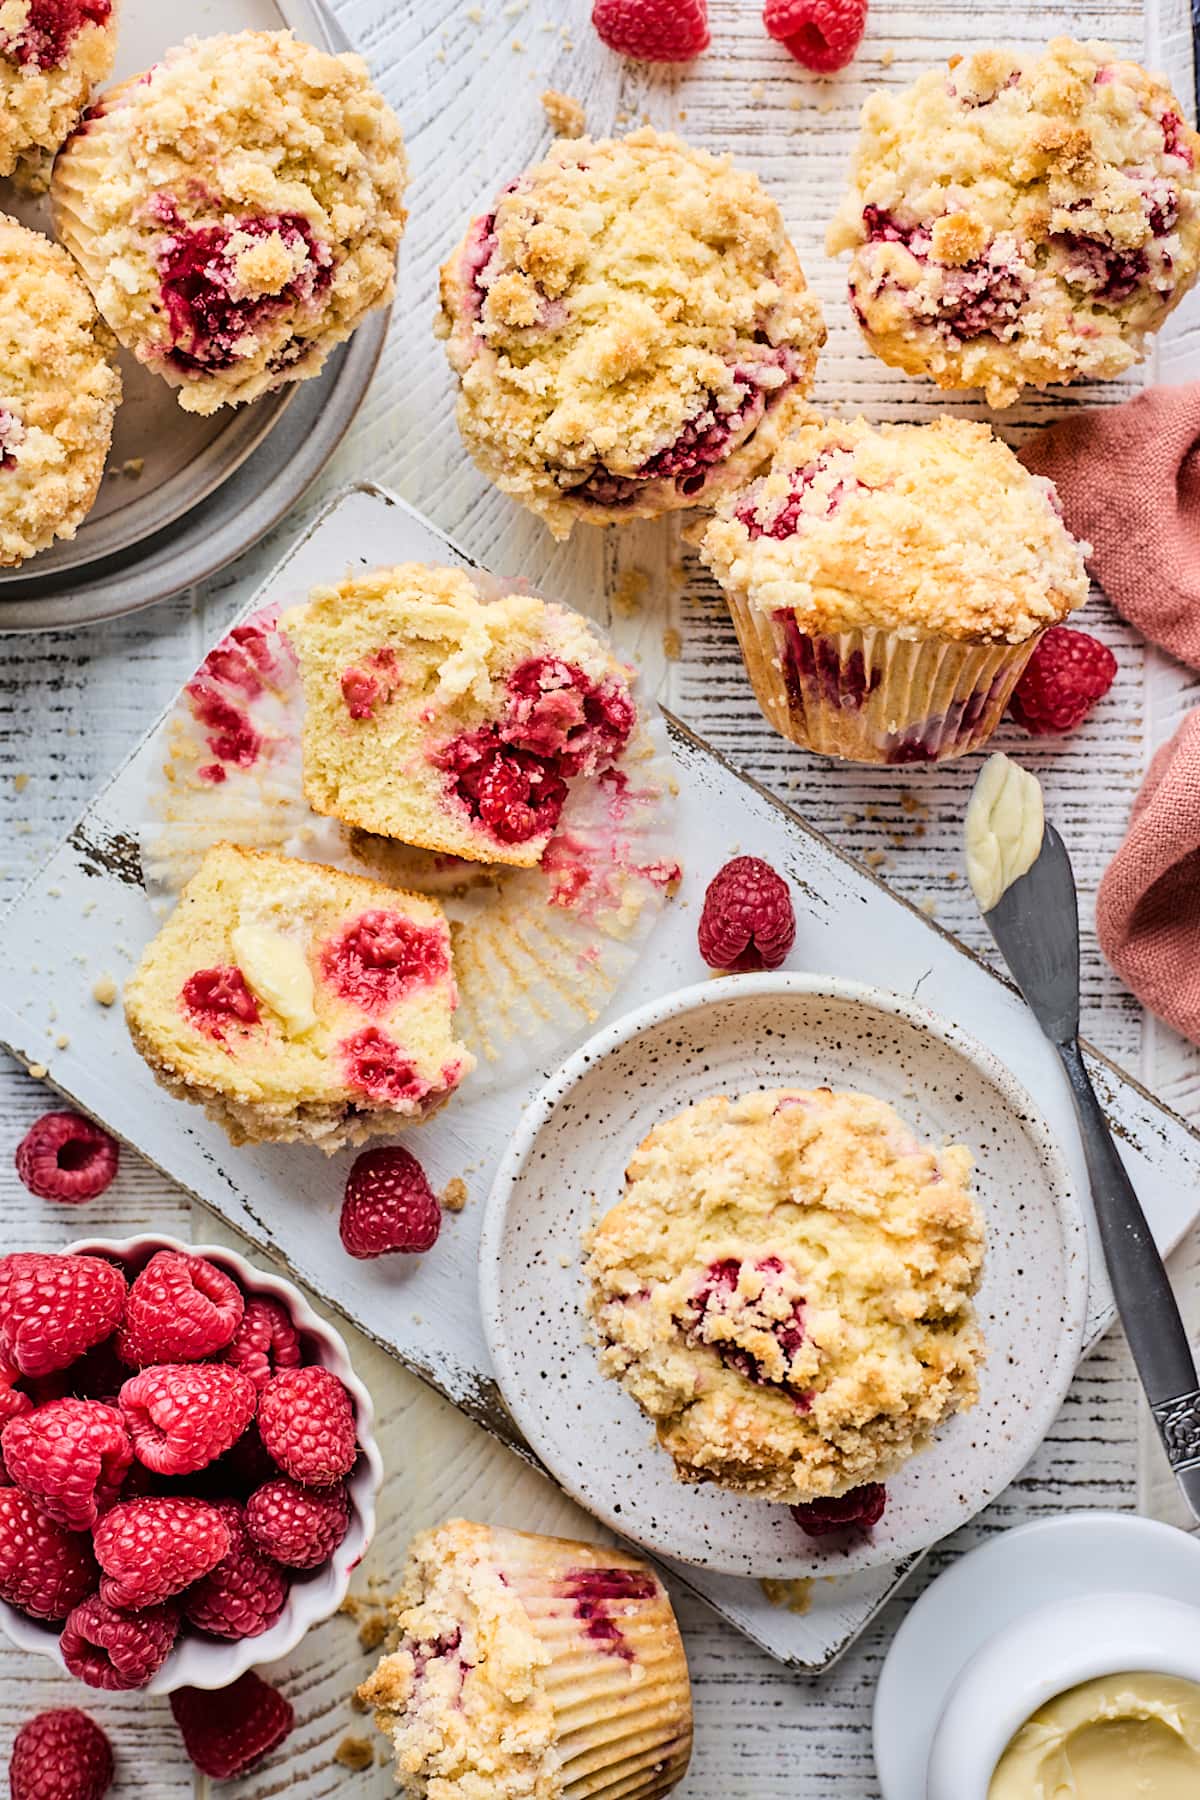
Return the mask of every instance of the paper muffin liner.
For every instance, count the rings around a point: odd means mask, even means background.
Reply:
[[[894,765],[939,762],[970,753],[992,736],[1041,634],[1037,633],[1018,644],[975,644],[935,638],[913,639],[876,628],[815,637],[802,634],[791,611],[763,612],[742,595],[726,594],[749,678],[764,716],[781,735],[806,749],[860,763]]]
[[[664,726],[639,700],[639,728],[610,772],[576,784],[540,865],[530,870],[473,863],[372,836],[313,814],[303,793],[301,745],[304,703],[296,656],[272,606],[243,620],[210,652],[160,729],[161,756],[151,787],[141,849],[148,894],[164,914],[212,844],[223,840],[321,862],[437,898],[450,918],[459,997],[458,1032],[478,1059],[468,1089],[506,1086],[560,1060],[569,1045],[586,1034],[637,962],[645,941],[680,878],[672,800],[675,788]]]
[[[89,286],[95,294],[108,272],[108,260],[102,253],[90,224],[88,198],[98,185],[111,178],[112,137],[111,115],[120,109],[130,92],[147,77],[140,74],[112,86],[90,109],[55,161],[52,175],[50,196],[55,234],[81,266]]]

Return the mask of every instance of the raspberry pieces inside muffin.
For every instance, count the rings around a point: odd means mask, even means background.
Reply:
[[[577,519],[601,523],[656,515],[696,504],[753,473],[768,457],[798,398],[807,393],[825,331],[778,210],[755,177],[669,136],[644,129],[622,140],[558,140],[544,160],[507,186],[490,213],[476,220],[442,271],[439,330],[460,383],[458,422],[467,447],[489,479],[543,517],[556,536],[566,536]]]
[[[629,1163],[624,1196],[593,1232],[586,1274],[603,1372],[619,1380],[653,1422],[683,1481],[706,1482],[771,1501],[802,1503],[888,1478],[953,1413],[974,1405],[984,1347],[971,1302],[983,1268],[984,1226],[970,1188],[971,1154],[959,1144],[939,1150],[919,1142],[889,1105],[868,1095],[784,1090],[707,1099],[653,1129]]]

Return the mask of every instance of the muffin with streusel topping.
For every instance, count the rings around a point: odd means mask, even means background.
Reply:
[[[1086,545],[1067,532],[1051,482],[1028,472],[986,425],[945,415],[926,425],[825,421],[812,414],[779,449],[767,475],[721,503],[702,537],[701,554],[725,592],[751,682],[764,714],[782,735],[811,750],[863,763],[899,764],[941,761],[973,751],[993,733],[1041,633],[1087,598]]]
[[[707,502],[763,467],[810,384],[825,329],[776,206],[752,174],[648,128],[618,140],[557,140],[544,160],[509,185],[442,268],[439,331],[460,384],[458,420],[466,446],[486,475],[565,538],[577,520],[605,523],[655,516]]]
[[[81,265],[101,311],[123,345],[175,387],[183,409],[204,415],[318,373],[330,351],[393,292],[396,254],[406,219],[403,198],[407,170],[399,125],[357,56],[327,54],[284,32],[251,32],[187,41],[148,71],[105,94],[54,164],[51,195],[57,232]]]
[[[69,255],[41,235],[0,214],[0,566],[15,566],[59,538],[71,538],[95,501],[111,442],[114,415],[122,390],[115,362],[116,347]]]
[[[622,1384],[652,1421],[680,1476],[775,1502],[814,1502],[884,1480],[928,1441],[942,1421],[975,1403],[984,1348],[973,1307],[984,1251],[984,1223],[971,1191],[971,1156],[965,1147],[921,1144],[888,1103],[860,1093],[782,1089],[703,1100],[652,1129],[629,1163],[624,1196],[592,1232],[586,1274],[602,1369]]]
[[[852,252],[848,296],[869,344],[886,363],[933,379],[943,388],[982,388],[993,406],[1008,406],[1025,387],[1116,376],[1144,355],[1148,340],[1192,285],[1200,267],[1200,140],[1167,84],[1099,41],[1081,43],[1062,36],[1041,53],[991,48],[924,74],[907,90],[874,92],[865,103],[849,192],[827,235],[830,253]]]
[[[33,186],[44,187],[50,160],[77,124],[94,86],[109,74],[116,54],[117,6],[114,0],[4,0],[0,7],[0,176],[10,176],[18,169]]]
[[[692,1742],[690,1689],[683,1647],[667,1593],[651,1568],[621,1550],[454,1520],[420,1534],[409,1548],[387,1651],[358,1694],[394,1746],[396,1780],[410,1800],[657,1800],[684,1778]]]

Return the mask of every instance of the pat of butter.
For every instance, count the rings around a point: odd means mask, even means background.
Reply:
[[[991,1776],[987,1800],[1195,1800],[1200,1793],[1200,1686],[1182,1678],[1150,1672],[1136,1672],[1095,1678],[1058,1695],[1039,1708],[1014,1735]]]
[[[275,1012],[292,1035],[302,1036],[316,1024],[313,977],[302,950],[296,942],[268,926],[246,923],[236,927],[230,935],[234,956],[250,989]]]
[[[1044,834],[1043,794],[1036,777],[1003,754],[997,752],[988,758],[976,783],[967,810],[965,824],[967,876],[982,912],[993,910],[1010,886],[1030,869],[1040,853]]]

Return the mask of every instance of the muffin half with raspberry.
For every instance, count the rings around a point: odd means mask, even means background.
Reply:
[[[1051,482],[1028,472],[986,425],[945,415],[924,426],[827,420],[811,415],[779,449],[767,474],[720,504],[704,535],[700,553],[725,592],[749,676],[764,715],[781,734],[808,749],[862,763],[903,764],[939,761],[969,753],[990,737],[1042,633],[1087,598],[1086,545],[1070,537]]]
[[[57,539],[71,539],[96,500],[111,442],[114,416],[122,392],[114,339],[98,315],[87,288],[67,253],[39,234],[0,214],[0,566],[16,566]]]
[[[453,1037],[452,1018],[457,999],[447,921],[436,902],[319,865],[221,843],[208,852],[168,920],[149,946],[125,991],[125,1012],[133,1042],[161,1083],[178,1097],[201,1103],[234,1141],[308,1141],[328,1151],[419,1122],[446,1102],[473,1065],[471,1054]]]
[[[1025,387],[1117,376],[1146,353],[1147,341],[1194,283],[1200,263],[1200,142],[1167,84],[1104,44],[1061,37],[1042,53],[992,48],[925,73],[907,90],[874,92],[865,104],[849,192],[827,235],[829,251],[850,251],[849,299],[870,346],[885,362],[949,388],[982,388],[993,406],[1010,405]]]
[[[352,577],[335,588],[315,589],[307,605],[284,616],[283,625],[298,650],[306,706],[303,744],[305,794],[314,810],[372,834],[478,862],[532,867],[540,861],[575,783],[604,780],[634,733],[638,717],[627,674],[580,615],[532,595],[511,593],[488,599],[464,571],[409,564]]]
[[[101,311],[125,348],[176,387],[183,409],[206,415],[318,372],[329,352],[393,292],[396,255],[406,218],[403,200],[406,164],[399,125],[357,56],[327,54],[282,32],[250,32],[189,41],[147,72],[110,90],[87,116],[55,163],[51,191],[56,230],[83,269]]]
[[[658,1800],[683,1780],[693,1743],[690,1688],[683,1646],[667,1593],[651,1568],[620,1550],[454,1520],[419,1535],[409,1548],[387,1653],[358,1692],[393,1745],[397,1783],[411,1800],[432,1796],[465,1800]]]
[[[466,446],[486,475],[565,538],[577,520],[603,523],[651,517],[703,503],[747,478],[768,460],[800,397],[808,392],[825,330],[776,206],[755,177],[676,138],[645,129],[623,139],[557,141],[544,160],[508,185],[488,214],[475,220],[442,271],[438,326],[460,385],[458,421]]]
[[[704,1100],[653,1128],[629,1162],[624,1196],[592,1233],[586,1277],[603,1372],[620,1382],[651,1420],[681,1479],[783,1503],[817,1502],[887,1479],[953,1414],[974,1405],[984,1347],[972,1304],[982,1269],[985,1226],[970,1188],[971,1156],[965,1147],[921,1144],[888,1103],[864,1094],[782,1089]]]
[[[0,9],[0,177],[19,171],[28,185],[44,189],[51,160],[77,124],[94,87],[110,73],[116,53],[118,14],[117,0],[5,0]]]

